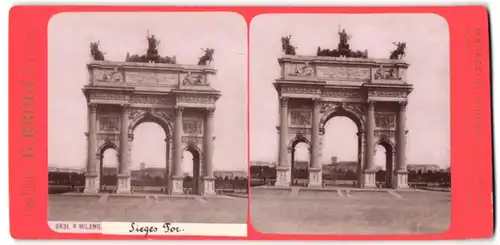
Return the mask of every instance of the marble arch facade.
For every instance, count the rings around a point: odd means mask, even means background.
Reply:
[[[216,70],[207,66],[101,61],[95,61],[87,65],[89,73],[89,82],[83,89],[88,105],[88,129],[86,133],[88,144],[87,170],[86,175],[85,192],[95,193],[100,191],[101,148],[111,146],[118,152],[119,165],[117,169],[117,193],[131,193],[130,167],[131,163],[131,149],[134,137],[134,129],[143,122],[154,122],[161,126],[165,132],[166,161],[165,165],[166,189],[168,193],[183,193],[183,178],[181,168],[181,163],[183,152],[187,147],[195,147],[199,153],[200,168],[199,170],[202,186],[199,194],[215,194],[212,160],[213,150],[213,121],[216,101],[220,96],[220,91],[213,89],[209,83],[216,74]]]
[[[281,69],[281,75],[274,83],[279,99],[280,122],[278,127],[279,139],[279,149],[276,186],[290,187],[291,181],[291,155],[293,150],[291,146],[293,140],[298,137],[304,137],[309,143],[310,160],[309,165],[309,187],[322,187],[322,170],[320,161],[326,122],[336,116],[345,116],[351,119],[356,125],[358,129],[358,186],[362,188],[376,187],[374,157],[376,145],[384,142],[393,148],[390,155],[391,165],[388,173],[387,184],[393,188],[408,188],[407,180],[406,159],[406,108],[408,101],[408,96],[414,87],[406,81],[406,70],[410,65],[401,60],[386,60],[286,55],[278,59]]]

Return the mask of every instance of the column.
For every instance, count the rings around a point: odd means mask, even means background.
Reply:
[[[97,125],[96,127],[97,119],[97,104],[93,103],[88,103],[88,132],[87,137],[88,145],[87,154],[88,152],[87,161],[87,169],[84,192],[91,193],[97,193],[99,190],[99,174],[97,170],[97,165],[98,165],[96,156],[97,146],[96,148],[97,140]]]
[[[172,179],[171,192],[174,194],[183,194],[183,179],[181,166],[182,160],[182,144],[181,140],[182,132],[182,119],[183,107],[175,107],[175,119],[174,123],[173,142],[173,160],[172,173],[173,175]]]
[[[407,102],[403,101],[399,103],[399,110],[397,115],[396,142],[396,169],[395,173],[396,177],[396,188],[408,188],[407,178],[406,159],[406,110]]]
[[[286,187],[290,186],[289,175],[290,177],[290,167],[287,163],[288,148],[287,144],[288,144],[287,140],[288,132],[288,98],[284,97],[280,97],[280,120],[279,151],[278,160],[277,175],[277,179],[275,185],[276,186]]]
[[[164,175],[165,191],[167,193],[169,193],[171,180],[170,176],[171,174],[170,153],[171,155],[171,140],[172,136],[171,135],[167,135],[167,136],[165,139],[166,152],[165,171]]]
[[[121,121],[120,132],[120,152],[119,171],[117,177],[118,178],[117,182],[117,193],[131,193],[130,179],[129,164],[128,153],[129,147],[128,143],[129,139],[128,131],[129,109],[129,104],[125,104],[121,106],[122,108],[121,116],[120,123]]]
[[[364,183],[364,187],[375,187],[375,182],[376,184],[375,177],[376,171],[374,167],[374,130],[375,118],[374,120],[375,114],[375,101],[369,100],[367,107],[367,113],[365,125],[366,133],[366,141],[365,158]]]
[[[311,154],[310,156],[311,166],[309,169],[309,180],[308,187],[322,187],[322,181],[321,166],[319,156],[320,158],[319,146],[320,148],[319,135],[320,113],[321,105],[319,99],[314,99],[313,102],[312,125],[311,126]]]
[[[214,114],[215,108],[207,108],[205,119],[204,136],[204,144],[203,155],[204,153],[203,162],[203,174],[204,172],[203,181],[203,195],[211,195],[215,194],[215,179],[213,175],[213,134]]]
[[[364,187],[364,175],[363,171],[364,171],[365,156],[366,138],[366,133],[363,131],[361,131],[357,133],[358,139],[358,158],[357,177],[357,181],[356,186],[360,188]]]

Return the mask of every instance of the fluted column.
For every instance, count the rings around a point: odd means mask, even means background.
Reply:
[[[121,121],[120,134],[120,163],[119,174],[126,175],[128,175],[129,170],[128,151],[128,127],[129,109],[129,105],[125,104],[126,105],[122,105]]]
[[[130,193],[131,191],[130,181],[129,166],[128,152],[129,148],[128,122],[129,114],[129,105],[124,103],[121,107],[121,118],[120,123],[121,121],[120,132],[120,154],[119,169],[117,177],[117,188],[116,193]]]
[[[286,166],[287,164],[287,150],[288,122],[288,98],[280,98],[280,138],[279,145],[280,143],[279,160],[279,166]]]
[[[311,126],[311,155],[310,159],[311,163],[311,167],[309,169],[309,181],[308,186],[313,187],[318,187],[322,185],[322,181],[320,161],[319,156],[320,156],[319,147],[320,146],[319,137],[320,109],[321,105],[319,99],[314,99],[313,102],[312,125]]]
[[[203,175],[204,173],[203,182],[203,194],[208,195],[215,194],[215,187],[214,183],[215,179],[213,175],[213,134],[214,118],[214,114],[215,108],[207,108],[205,120],[204,135],[204,147],[203,151],[204,155],[203,160]]]
[[[365,162],[365,168],[364,172],[365,176],[364,180],[364,187],[375,187],[375,179],[374,156],[374,139],[375,117],[375,101],[369,100],[367,107],[367,112],[365,125],[366,131],[366,139]]]
[[[172,187],[172,193],[183,193],[183,181],[181,165],[182,161],[182,144],[181,140],[182,132],[182,119],[183,107],[175,107],[175,117],[173,137],[173,158],[172,175],[173,173],[172,182],[173,180]]]
[[[208,108],[207,111],[205,123],[204,134],[204,176],[209,177],[213,177],[213,127],[214,113],[215,109],[213,108]]]
[[[90,192],[94,193],[99,191],[99,184],[98,179],[99,175],[97,171],[97,164],[96,160],[97,146],[97,104],[93,103],[88,103],[88,128],[87,143],[88,147],[87,152],[88,153],[87,160],[87,169],[85,185],[85,192]]]
[[[397,125],[396,132],[397,136],[396,141],[396,174],[396,188],[407,188],[408,186],[407,180],[406,157],[406,110],[407,102],[403,101],[399,103],[399,110],[397,116]]]
[[[285,187],[290,185],[290,167],[287,162],[288,158],[288,126],[288,98],[284,97],[280,97],[280,119],[279,142],[279,153],[278,158],[277,177],[276,181],[275,186],[281,186]]]

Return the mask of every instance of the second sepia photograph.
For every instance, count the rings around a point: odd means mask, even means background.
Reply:
[[[250,24],[250,135],[250,218],[253,228],[262,233],[273,234],[436,234],[447,231],[450,223],[451,182],[450,177],[450,43],[447,21],[437,14],[267,14],[255,17]]]

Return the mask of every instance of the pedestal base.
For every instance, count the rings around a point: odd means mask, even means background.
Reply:
[[[206,176],[208,177],[203,177],[203,186],[202,195],[214,195],[216,194],[215,189],[215,178],[212,176]]]
[[[322,187],[322,179],[321,168],[309,168],[308,173],[309,171],[309,178],[308,187]]]
[[[116,193],[121,194],[129,194],[131,193],[130,176],[128,175],[119,174],[118,176],[117,174],[117,186]]]
[[[100,188],[99,177],[100,176],[96,173],[86,173],[85,176],[85,186],[84,193],[98,193]]]
[[[279,166],[276,168],[277,174],[275,186],[278,187],[289,187],[290,185],[290,168],[287,166]]]
[[[172,178],[172,184],[170,185],[171,187],[171,193],[174,194],[184,194],[183,187],[183,177],[181,176],[175,176],[173,177]]]
[[[398,189],[409,188],[408,184],[408,180],[407,171],[405,170],[396,170],[395,173],[395,178],[394,185],[393,187]]]
[[[375,188],[376,186],[376,180],[375,175],[376,177],[376,171],[374,170],[365,170],[364,175],[364,188]]]

